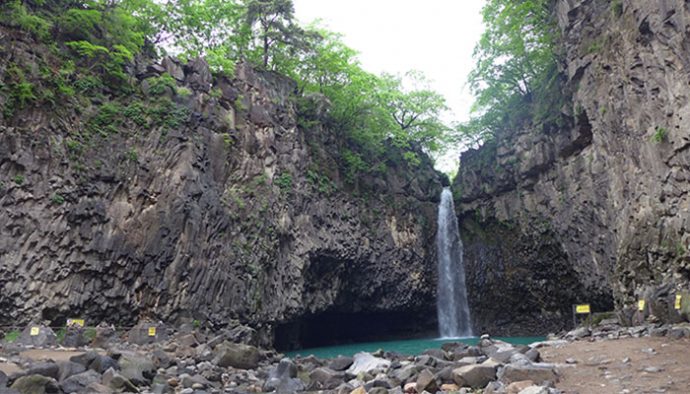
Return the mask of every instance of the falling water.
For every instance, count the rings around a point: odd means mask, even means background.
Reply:
[[[463,246],[460,237],[458,222],[455,213],[452,192],[446,186],[441,195],[441,200],[438,213],[438,229],[437,238],[438,260],[438,282],[437,309],[440,333],[441,337],[467,337],[472,335],[469,310],[465,285],[465,275],[463,261]]]

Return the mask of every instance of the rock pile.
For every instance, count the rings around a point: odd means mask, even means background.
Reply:
[[[191,330],[172,331],[157,327],[156,335],[140,334],[144,327],[135,327],[128,335],[128,341],[110,338],[102,348],[83,348],[78,351],[54,348],[54,341],[48,340],[40,345],[18,341],[12,344],[4,343],[0,349],[0,367],[14,365],[16,372],[6,375],[0,372],[0,393],[109,393],[114,392],[198,394],[211,393],[246,393],[269,392],[281,393],[318,392],[344,394],[416,394],[445,392],[524,393],[559,393],[553,386],[559,378],[555,365],[541,363],[538,350],[528,346],[516,346],[484,336],[476,347],[460,343],[445,344],[442,349],[431,349],[418,356],[408,356],[390,352],[359,353],[351,357],[320,359],[312,356],[290,359],[270,350],[262,350],[249,343],[233,342],[239,338],[232,330],[212,335]],[[45,337],[52,338],[52,331],[47,331]]]

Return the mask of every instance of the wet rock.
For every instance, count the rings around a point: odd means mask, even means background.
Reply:
[[[257,348],[249,345],[228,343],[230,342],[224,342],[216,347],[214,354],[215,354],[214,363],[221,367],[230,367],[246,369],[257,368],[260,358],[260,354]]]
[[[60,383],[61,389],[66,393],[71,393],[75,392],[79,393],[86,392],[87,387],[94,383],[100,383],[101,379],[101,375],[96,372],[91,370],[76,374],[69,377]]]
[[[33,394],[54,393],[58,392],[59,388],[56,380],[52,378],[40,375],[29,375],[18,378],[11,386],[11,388],[18,391],[22,394]]]
[[[49,377],[57,380],[59,376],[59,366],[53,362],[37,362],[39,363],[32,364],[31,367],[26,370],[25,375],[39,375]]]
[[[391,362],[388,360],[382,358],[374,357],[371,353],[361,352],[354,355],[353,359],[353,363],[347,370],[348,373],[355,376],[361,373],[366,372],[370,372],[376,370],[386,369],[390,366]]]
[[[495,366],[479,364],[477,365],[470,365],[458,368],[453,371],[453,379],[458,386],[462,387],[483,388],[491,381],[496,379],[496,370]]]

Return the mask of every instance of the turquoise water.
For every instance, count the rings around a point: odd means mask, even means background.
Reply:
[[[474,337],[468,338],[432,339],[419,339],[392,341],[351,344],[299,350],[285,353],[289,357],[313,355],[320,358],[332,358],[340,355],[345,356],[351,356],[358,352],[374,352],[380,349],[387,351],[392,351],[407,355],[414,355],[419,354],[428,349],[439,348],[445,343],[454,342],[461,342],[470,345],[475,345],[480,338]],[[545,340],[545,337],[509,337],[505,338],[496,338],[510,343],[524,345]]]

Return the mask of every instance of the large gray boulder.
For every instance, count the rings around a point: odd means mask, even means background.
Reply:
[[[53,330],[47,326],[35,324],[29,324],[22,332],[16,343],[20,345],[41,348],[55,346],[57,345],[57,337]]]
[[[557,383],[559,378],[554,366],[550,364],[539,364],[541,363],[525,364],[510,364],[501,369],[498,374],[498,379],[504,383],[509,384],[514,382],[530,380],[536,383],[540,384],[544,382],[548,382]]]
[[[329,390],[334,389],[344,382],[345,374],[342,372],[338,372],[326,367],[320,367],[311,371],[309,375],[310,383],[309,389],[314,390]]]
[[[56,380],[52,378],[40,375],[29,375],[18,378],[12,385],[11,388],[18,391],[22,394],[35,394],[56,393],[60,391]]]
[[[94,383],[100,383],[101,379],[101,375],[96,372],[92,370],[87,371],[73,375],[61,382],[60,386],[65,393],[88,393],[87,387]]]
[[[157,323],[144,321],[139,323],[130,330],[127,335],[127,339],[129,343],[141,345],[166,341],[168,338],[166,326],[160,322]]]
[[[489,364],[478,364],[474,365],[467,365],[453,370],[452,375],[453,379],[459,387],[484,388],[489,382],[496,380],[496,366]]]
[[[329,368],[336,371],[343,371],[347,369],[353,364],[354,360],[352,357],[348,357],[340,356],[331,361],[328,365]]]
[[[214,363],[221,367],[231,367],[245,369],[252,369],[257,368],[260,360],[260,352],[256,347],[248,345],[225,342],[216,347],[215,354]]]
[[[120,374],[136,385],[147,385],[155,375],[156,369],[153,360],[140,354],[131,352],[121,353],[118,363],[120,367]]]

